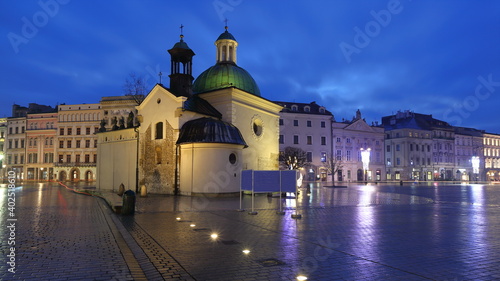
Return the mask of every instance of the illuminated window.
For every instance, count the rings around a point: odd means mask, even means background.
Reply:
[[[326,162],[327,158],[327,156],[326,152],[321,152],[321,162]]]

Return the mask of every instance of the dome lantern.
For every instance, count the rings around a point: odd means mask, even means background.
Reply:
[[[193,84],[193,93],[197,94],[228,88],[236,88],[257,96],[260,96],[260,90],[252,76],[244,69],[236,65],[236,51],[238,44],[236,40],[232,34],[228,32],[226,25],[225,30],[215,41],[216,49],[216,64],[206,70],[197,77]]]
[[[228,32],[228,28],[226,24],[225,28],[225,32],[221,34],[218,38],[215,43],[217,52],[216,55],[216,62],[219,63],[223,63],[223,62],[236,64],[237,60],[236,51],[238,44],[236,40],[232,34]]]

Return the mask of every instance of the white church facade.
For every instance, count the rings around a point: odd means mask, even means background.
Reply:
[[[128,128],[102,132],[98,134],[97,188],[105,190],[117,190],[120,184],[124,184],[126,189],[138,190],[139,186],[146,186],[149,193],[187,195],[232,193],[239,192],[241,171],[245,169],[262,170],[278,170],[279,138],[279,113],[283,107],[260,96],[260,90],[251,75],[236,64],[238,42],[227,30],[219,36],[215,43],[217,49],[216,64],[206,70],[195,79],[192,75],[192,58],[195,54],[182,39],[169,51],[171,58],[170,88],[158,84],[152,89],[142,103],[136,107],[137,113],[136,118],[140,125]]]

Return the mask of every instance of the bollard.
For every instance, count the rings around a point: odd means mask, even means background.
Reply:
[[[146,197],[147,195],[147,187],[144,185],[142,185],[140,189],[140,196],[142,197]]]
[[[118,194],[120,196],[122,196],[124,194],[125,190],[124,188],[125,188],[123,183],[121,184],[120,185],[118,191],[117,195]]]
[[[135,192],[134,192],[131,190],[127,190],[123,195],[122,197],[123,201],[121,212],[122,215],[133,215],[135,211],[135,205],[136,197]]]

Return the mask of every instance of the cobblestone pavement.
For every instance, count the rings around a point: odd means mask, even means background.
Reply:
[[[279,198],[270,198],[263,194],[255,198],[256,215],[235,211],[239,206],[239,198],[223,198],[159,197],[137,198],[138,213],[133,217],[122,217],[122,221],[135,238],[144,241],[154,241],[154,256],[157,260],[166,259],[165,265],[176,261],[189,276],[178,276],[182,280],[295,280],[301,274],[312,280],[500,280],[500,186],[464,185],[421,185],[404,186],[352,185],[347,188],[333,188],[310,184],[309,189],[303,188],[297,200],[290,198],[281,199],[285,215],[277,214]],[[251,205],[251,196],[245,195],[243,205],[248,212]],[[297,213],[303,216],[295,220],[291,215]],[[219,235],[214,241],[210,236],[213,232]],[[246,249],[250,250],[249,254],[242,253]]]
[[[423,184],[407,186],[373,185],[351,185],[346,188],[335,188],[307,183],[297,199],[273,197],[262,194],[256,195],[254,209],[257,215],[250,215],[252,196],[244,195],[241,205],[247,211],[241,211],[239,198],[217,198],[160,196],[138,197],[135,216],[116,216],[103,207],[100,199],[75,194],[58,187],[21,190],[29,195],[17,201],[19,218],[30,221],[16,232],[19,245],[16,276],[6,272],[6,245],[2,244],[2,280],[18,279],[119,280],[295,280],[300,274],[311,280],[500,280],[500,186]],[[291,218],[298,213],[302,218]],[[280,205],[285,214],[279,214]],[[2,230],[6,221],[2,219]]]
[[[120,234],[110,219],[110,211],[103,200],[71,192],[54,183],[44,183],[42,184],[29,184],[15,189],[15,209],[8,210],[7,189],[4,184],[0,190],[0,236],[2,240],[0,262],[0,280],[134,280],[118,244],[123,240],[116,236]],[[13,233],[6,227],[13,221],[7,221],[10,210],[14,212],[17,219]],[[8,263],[11,259],[11,247],[15,247],[15,273],[8,271],[12,266]],[[13,235],[15,239],[15,245],[9,245],[7,239]]]

